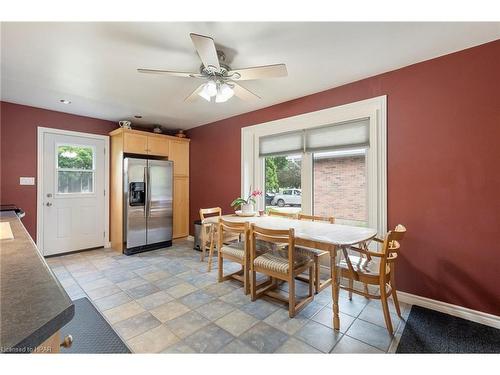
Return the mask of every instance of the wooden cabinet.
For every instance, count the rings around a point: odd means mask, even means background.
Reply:
[[[170,140],[165,136],[145,132],[131,131],[125,131],[123,134],[123,151],[127,153],[160,156],[169,156],[169,152]],[[189,148],[189,144],[185,141],[181,143],[187,143],[187,148]]]
[[[158,137],[153,137],[149,136],[148,139],[147,146],[148,154],[151,155],[165,156],[169,156],[169,145],[171,141]],[[187,147],[189,147],[189,143],[183,142],[186,143]]]
[[[110,196],[110,238],[112,248],[122,251],[124,242],[123,219],[123,158],[126,153],[142,155],[157,156],[163,157],[173,161],[174,172],[173,191],[173,238],[180,238],[188,236],[189,232],[189,139],[181,139],[176,137],[120,128],[110,132],[111,140],[111,164],[110,179],[111,183]]]
[[[124,152],[139,154],[147,154],[148,148],[148,137],[145,135],[134,133],[127,133],[129,132],[123,134],[123,148]]]
[[[189,233],[189,177],[174,177],[173,200],[173,238],[179,238],[186,237]]]
[[[172,160],[174,163],[174,176],[189,176],[189,144],[184,141],[172,140],[170,142],[170,151],[169,160]]]

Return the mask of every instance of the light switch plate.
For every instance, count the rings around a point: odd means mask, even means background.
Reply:
[[[19,182],[20,185],[35,185],[35,177],[20,177]]]

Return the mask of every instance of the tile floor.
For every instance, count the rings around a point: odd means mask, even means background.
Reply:
[[[133,352],[140,353],[358,353],[376,353],[395,352],[405,322],[397,317],[391,303],[392,318],[396,333],[393,337],[386,332],[380,301],[370,301],[356,294],[350,302],[345,292],[341,291],[340,310],[341,329],[339,333],[332,330],[331,289],[327,288],[315,297],[314,301],[293,319],[289,319],[286,305],[271,299],[260,299],[252,303],[250,297],[244,295],[240,284],[236,281],[216,282],[217,262],[209,274],[206,270],[206,264],[199,261],[200,253],[192,249],[192,241],[176,242],[172,247],[130,256],[122,255],[111,249],[101,249],[49,258],[48,263],[72,299],[88,297],[100,311]],[[410,305],[401,304],[404,318],[409,314]],[[298,283],[298,293],[307,293],[306,284]],[[240,266],[225,262],[226,267],[236,269]],[[285,291],[288,285],[284,284],[280,287]]]

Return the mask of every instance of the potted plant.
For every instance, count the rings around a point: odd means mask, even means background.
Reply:
[[[247,214],[254,213],[254,206],[253,206],[256,202],[255,198],[262,195],[262,192],[259,190],[253,190],[250,194],[247,199],[245,199],[241,197],[236,198],[231,204],[231,206],[235,209],[239,206],[240,206],[242,213]]]

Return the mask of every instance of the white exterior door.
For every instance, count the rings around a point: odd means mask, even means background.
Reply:
[[[43,157],[42,172],[43,180],[42,201],[43,219],[42,223],[43,239],[43,255],[50,255],[104,246],[105,242],[105,164],[105,143],[104,139],[53,133],[43,133]]]

